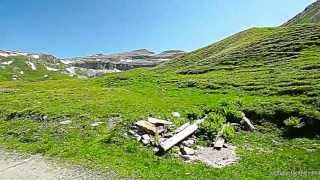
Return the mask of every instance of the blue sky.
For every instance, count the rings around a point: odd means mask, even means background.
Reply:
[[[7,49],[34,52],[42,52],[51,54],[61,57],[68,57],[88,55],[92,54],[118,52],[142,48],[146,48],[158,52],[169,49],[179,49],[190,51],[210,44],[232,34],[251,27],[274,26],[280,25],[302,10],[315,0],[0,0],[0,49]]]

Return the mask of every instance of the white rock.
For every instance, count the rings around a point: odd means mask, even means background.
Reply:
[[[180,118],[181,116],[179,112],[172,112],[172,116],[175,117]]]
[[[151,140],[150,136],[148,134],[144,134],[142,137],[142,142],[145,146],[146,145],[150,144]]]
[[[189,147],[192,146],[195,142],[195,141],[191,139],[189,140],[184,141],[183,140],[182,145]]]
[[[65,120],[67,121],[62,121],[58,123],[62,125],[67,125],[72,123],[72,121],[70,120]]]
[[[184,147],[182,148],[181,149],[181,153],[184,155],[194,155],[195,154],[195,150],[192,149],[188,147]]]
[[[96,127],[101,125],[102,124],[104,123],[102,122],[95,122],[91,124],[92,127]]]
[[[48,78],[49,76],[48,75],[44,75],[44,78]]]
[[[24,73],[24,71],[20,71],[20,74],[23,75]]]

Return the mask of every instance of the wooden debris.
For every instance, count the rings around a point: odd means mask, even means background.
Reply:
[[[143,129],[146,133],[155,134],[157,133],[157,129],[155,125],[147,121],[142,120],[137,122],[136,121],[135,125]]]
[[[186,123],[178,128],[173,132],[178,133],[185,129],[186,127],[190,126],[190,125],[189,121],[188,123]]]
[[[251,122],[245,115],[246,114],[242,113],[243,120],[247,125],[251,131],[255,130],[255,128]]]
[[[194,124],[190,125],[180,132],[167,140],[164,142],[160,143],[160,147],[164,152],[168,150],[186,138],[191,135],[198,129],[198,125],[197,124]]]
[[[173,123],[169,121],[168,121],[155,118],[149,117],[148,118],[148,122],[149,122],[156,125],[170,125]]]
[[[225,142],[225,139],[223,137],[219,136],[220,137],[217,137],[215,142],[214,147],[215,148],[221,149],[223,146]]]

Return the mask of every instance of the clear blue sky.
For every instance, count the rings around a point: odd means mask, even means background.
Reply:
[[[0,0],[0,49],[8,49],[35,52],[42,52],[51,54],[61,57],[70,57],[101,53],[117,52],[142,48],[146,48],[158,52],[169,49],[179,49],[190,51],[210,44],[225,37],[250,27],[273,26],[280,25],[302,10],[314,0]]]

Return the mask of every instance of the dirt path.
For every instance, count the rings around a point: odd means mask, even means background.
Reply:
[[[91,171],[87,169],[79,167],[63,167],[55,163],[44,159],[39,155],[35,155],[27,157],[23,157],[15,153],[10,153],[0,148],[0,180],[90,180],[117,179],[115,175],[110,174],[106,175],[102,175],[96,172]]]

